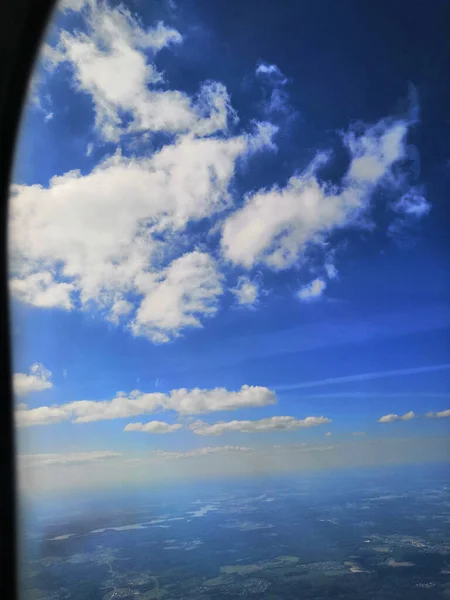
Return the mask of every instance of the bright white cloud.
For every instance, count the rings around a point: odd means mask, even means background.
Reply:
[[[85,465],[107,461],[120,458],[122,454],[112,451],[94,451],[90,452],[76,452],[57,454],[23,454],[18,456],[18,466],[32,468],[58,466]]]
[[[196,450],[181,452],[171,452],[158,450],[153,453],[159,458],[166,459],[182,459],[200,457],[218,454],[238,453],[242,452],[247,453],[251,451],[251,448],[240,446],[228,446],[205,447],[194,449]]]
[[[297,297],[302,301],[308,302],[317,299],[321,297],[326,288],[326,283],[323,279],[317,278],[308,284],[302,287],[297,293]]]
[[[241,276],[238,280],[236,287],[231,290],[234,295],[235,295],[237,303],[241,305],[252,306],[257,302],[260,290],[259,289],[259,284],[255,281],[245,276]]]
[[[445,410],[436,412],[427,412],[425,416],[429,418],[445,418],[450,417],[450,409]]]
[[[167,342],[173,334],[185,327],[201,327],[201,322],[198,315],[205,316],[214,314],[217,310],[217,299],[222,293],[222,277],[217,270],[215,262],[207,253],[193,252],[184,255],[173,262],[166,270],[156,277],[142,278],[142,283],[138,284],[145,296],[137,312],[131,328],[135,335],[143,335],[150,338],[155,342]]]
[[[136,335],[145,335],[157,341],[167,341],[185,326],[201,326],[201,316],[215,313],[217,297],[223,292],[221,279],[213,259],[207,253],[195,251],[176,259],[163,269],[160,264],[176,250],[177,236],[183,233],[188,223],[209,217],[230,205],[228,186],[234,172],[238,156],[264,148],[272,134],[264,127],[259,127],[255,134],[226,139],[182,137],[175,143],[164,147],[150,158],[125,158],[118,154],[96,166],[86,177],[75,171],[52,179],[48,187],[19,185],[13,186],[10,211],[10,251],[13,275],[10,291],[22,301],[37,306],[70,309],[76,304],[88,308],[94,305],[115,323],[124,318]],[[130,294],[137,305],[135,315],[129,301]]]
[[[92,3],[89,10],[84,13],[87,33],[62,31],[57,47],[46,47],[44,54],[49,68],[55,68],[58,64],[66,62],[71,65],[76,86],[81,91],[90,95],[95,105],[97,131],[108,141],[117,141],[122,134],[139,131],[164,131],[174,133],[191,132],[202,136],[225,130],[230,116],[234,117],[226,89],[220,83],[208,82],[203,85],[195,100],[180,91],[161,89],[164,78],[148,55],[149,51],[154,57],[162,48],[183,42],[179,32],[160,23],[149,29],[144,29],[124,6],[112,8],[102,3]],[[125,121],[131,115],[131,124]]]
[[[378,422],[383,423],[388,423],[401,420],[406,421],[413,419],[416,415],[413,411],[410,411],[402,415],[394,414],[389,414],[382,416],[379,420],[378,418]]]
[[[174,390],[167,394],[155,392],[147,394],[136,390],[127,395],[123,392],[116,395],[112,400],[100,401],[81,400],[60,405],[46,406],[30,409],[21,409],[16,411],[16,424],[20,427],[58,423],[62,421],[71,420],[76,423],[82,423],[130,417],[153,413],[159,411],[172,410],[182,415],[195,415],[213,412],[236,410],[242,408],[260,407],[275,404],[277,400],[276,395],[266,387],[243,385],[240,391],[229,391],[224,388],[217,388],[210,390],[204,390],[196,388],[191,390],[183,389]]]
[[[125,426],[124,431],[136,431],[153,434],[161,434],[172,433],[184,427],[180,424],[170,424],[165,422],[159,421],[151,421],[146,423],[130,423]]]
[[[277,400],[276,395],[270,389],[260,386],[255,386],[243,385],[239,391],[235,392],[229,391],[224,388],[216,388],[212,390],[204,390],[196,388],[192,390],[182,389],[172,391],[169,398],[167,406],[181,414],[189,415],[202,414],[212,412],[237,410],[241,408],[253,408],[276,404]]]
[[[291,416],[276,416],[257,420],[236,420],[232,421],[215,423],[211,425],[201,421],[197,421],[191,424],[190,428],[195,434],[204,436],[211,435],[220,435],[230,432],[236,432],[251,433],[255,432],[295,430],[301,428],[307,428],[332,422],[331,419],[321,416],[319,417],[311,416],[304,419],[297,419]]]
[[[319,179],[318,170],[330,157],[329,153],[320,153],[303,173],[293,175],[283,189],[277,186],[248,194],[243,207],[229,216],[223,228],[222,245],[223,253],[231,262],[250,268],[257,264],[263,264],[275,270],[285,269],[297,262],[310,244],[322,242],[331,231],[342,227],[359,225],[362,217],[369,207],[372,194],[378,184],[393,181],[392,166],[405,157],[405,138],[408,125],[402,121],[389,123],[384,120],[358,133],[353,129],[342,137],[350,155],[350,166],[339,187]]]
[[[41,391],[52,388],[53,384],[51,380],[52,373],[41,364],[39,363],[34,363],[30,368],[29,374],[21,373],[15,373],[13,376],[13,387],[15,395],[25,395],[29,393]]]

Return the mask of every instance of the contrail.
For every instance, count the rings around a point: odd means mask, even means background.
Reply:
[[[274,386],[268,386],[275,391],[289,390],[322,386],[332,384],[336,384],[369,380],[400,376],[403,375],[409,375],[432,372],[450,369],[450,363],[446,363],[447,364],[433,365],[429,366],[387,371],[366,373],[348,376],[305,382]]]

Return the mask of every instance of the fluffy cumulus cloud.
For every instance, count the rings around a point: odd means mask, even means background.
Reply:
[[[269,123],[254,123],[254,133],[229,134],[228,125],[236,120],[225,85],[210,80],[201,85],[193,97],[177,90],[170,90],[156,66],[159,51],[183,43],[181,33],[160,23],[146,29],[124,6],[113,8],[104,2],[68,0],[62,7],[63,11],[81,11],[85,27],[77,32],[61,31],[56,45],[46,45],[42,57],[50,74],[55,75],[61,63],[68,65],[77,92],[89,95],[94,104],[96,133],[105,140],[115,142],[132,133],[144,142],[150,133],[163,132],[169,134],[164,145],[151,152],[124,157],[119,150],[112,156],[102,159],[90,172],[83,174],[75,170],[51,179],[47,185],[12,185],[10,219],[11,292],[21,301],[36,306],[69,310],[94,308],[100,310],[109,321],[127,326],[135,335],[145,336],[156,342],[168,342],[186,327],[201,327],[203,318],[215,313],[223,290],[223,278],[212,255],[192,247],[186,252],[186,230],[190,224],[214,217],[234,203],[228,189],[239,160],[252,153],[275,148],[272,138],[278,129]],[[93,147],[91,141],[88,146],[89,155]]]
[[[212,455],[234,453],[247,453],[251,451],[251,448],[242,446],[234,446],[226,445],[228,446],[204,447],[195,449],[190,451],[180,452],[173,452],[158,450],[154,452],[156,457],[164,459],[183,459],[201,457]]]
[[[37,392],[52,388],[53,384],[51,380],[52,373],[41,364],[39,363],[35,363],[31,366],[28,374],[22,373],[15,373],[13,376],[13,388],[15,394],[21,396],[33,392]]]
[[[135,335],[144,335],[156,341],[167,341],[183,328],[201,326],[201,316],[214,314],[222,289],[222,278],[212,257],[205,252],[193,250],[170,261],[174,237],[185,230],[189,222],[198,221],[221,211],[229,205],[228,185],[233,175],[236,157],[258,146],[259,135],[267,136],[267,130],[259,128],[255,135],[226,139],[182,137],[175,143],[164,147],[150,158],[125,158],[118,154],[100,164],[84,177],[76,171],[52,179],[48,187],[13,185],[10,218],[11,263],[14,274],[11,284],[12,293],[24,302],[43,307],[57,307],[69,310],[75,305],[86,308],[95,306],[114,322],[125,319]],[[167,267],[160,266],[168,258]],[[135,304],[129,302],[130,295]]]
[[[238,304],[246,306],[252,306],[257,303],[260,290],[259,284],[256,280],[252,280],[246,276],[242,276],[238,278],[236,286],[231,290],[235,297]]]
[[[378,420],[379,423],[389,423],[397,421],[407,421],[412,419],[416,416],[414,412],[410,411],[402,415],[394,414],[388,414],[383,416],[379,419]]]
[[[266,387],[244,385],[239,391],[229,391],[224,388],[217,388],[209,390],[195,388],[191,390],[183,389],[174,390],[168,394],[155,392],[151,393],[144,393],[137,390],[129,394],[119,393],[112,400],[100,401],[81,400],[60,405],[46,406],[31,409],[23,408],[17,410],[15,416],[17,426],[21,427],[50,424],[71,420],[76,423],[82,423],[130,417],[153,413],[159,411],[171,410],[181,415],[196,415],[220,411],[229,411],[244,408],[260,407],[275,404],[277,400],[276,395]],[[158,424],[151,427],[164,428],[167,423],[152,422]]]
[[[213,435],[220,435],[230,432],[240,432],[247,433],[273,431],[287,431],[318,426],[324,424],[330,423],[331,419],[322,416],[318,417],[314,416],[307,417],[304,419],[297,419],[291,416],[275,416],[258,420],[237,420],[208,424],[202,421],[196,421],[190,425],[190,428],[195,434],[204,436]]]
[[[446,409],[448,410],[437,411],[439,412],[430,412],[426,413],[426,417],[431,418],[445,418],[450,417],[450,409]]]
[[[326,283],[322,278],[318,278],[302,287],[297,293],[298,299],[302,301],[307,302],[320,298],[324,292],[326,288]]]
[[[112,451],[93,451],[91,452],[76,452],[56,454],[23,454],[18,456],[18,463],[20,467],[36,468],[43,467],[81,465],[87,465],[95,463],[100,463],[116,459],[121,458],[122,454]]]
[[[111,8],[105,3],[91,4],[85,17],[86,33],[62,31],[56,46],[47,46],[44,55],[48,68],[55,68],[62,63],[68,63],[72,69],[74,81],[78,90],[87,94],[92,98],[95,108],[95,126],[104,139],[117,142],[122,134],[139,131],[193,132],[201,135],[206,135],[226,129],[229,113],[229,99],[225,88],[220,84],[208,83],[203,86],[194,100],[180,91],[161,88],[164,83],[163,74],[157,70],[154,60],[158,52],[167,46],[183,43],[179,32],[160,23],[148,29],[143,29],[130,12],[123,7]]]
[[[285,187],[276,186],[248,194],[243,207],[229,216],[223,228],[222,247],[224,255],[233,263],[249,268],[261,263],[274,270],[281,270],[292,266],[303,256],[309,245],[323,241],[331,231],[345,227],[360,225],[369,208],[375,190],[380,184],[397,186],[399,180],[394,177],[393,166],[399,163],[406,157],[405,142],[408,126],[408,122],[382,120],[374,125],[363,128],[355,126],[342,137],[350,158],[349,166],[339,185],[334,185],[320,179],[320,168],[331,159],[331,153],[321,152],[305,170],[292,176]]]
[[[183,427],[181,424],[169,424],[165,422],[159,421],[151,421],[146,423],[130,423],[125,426],[124,431],[136,431],[153,434],[163,434],[175,432]]]

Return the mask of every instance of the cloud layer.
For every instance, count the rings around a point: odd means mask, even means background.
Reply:
[[[91,452],[77,452],[54,454],[23,454],[18,456],[18,462],[20,467],[25,468],[49,467],[56,466],[85,465],[96,463],[100,463],[120,458],[122,456],[120,453],[112,451],[93,451]]]
[[[137,390],[129,394],[119,393],[112,400],[102,401],[81,400],[53,406],[43,406],[32,409],[18,409],[15,414],[16,424],[20,427],[50,424],[70,420],[76,423],[84,423],[150,414],[159,411],[172,410],[181,415],[196,415],[220,411],[230,411],[244,408],[261,407],[277,403],[276,395],[266,387],[245,385],[238,391],[229,391],[224,388],[217,388],[210,390],[196,388],[191,390],[183,389],[174,390],[168,394],[154,392],[146,394]]]
[[[201,457],[211,455],[234,453],[238,453],[242,452],[246,453],[251,452],[252,449],[248,447],[226,445],[228,446],[204,447],[195,449],[190,451],[180,452],[172,452],[157,450],[153,453],[156,457],[164,459],[183,459]]]
[[[297,419],[291,416],[275,416],[258,420],[236,420],[225,422],[219,422],[211,425],[201,421],[197,421],[190,425],[190,429],[197,435],[207,436],[210,435],[220,435],[230,432],[237,432],[248,433],[274,431],[288,431],[312,427],[324,424],[331,423],[331,419],[324,417],[309,416],[304,419]]]

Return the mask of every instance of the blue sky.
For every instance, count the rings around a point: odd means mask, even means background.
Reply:
[[[73,486],[200,474],[282,469],[292,463],[305,468],[351,464],[357,454],[364,464],[444,459],[447,453],[450,400],[448,238],[448,184],[450,174],[448,44],[445,28],[445,3],[437,3],[430,9],[417,2],[386,7],[326,2],[325,7],[292,2],[280,9],[269,2],[133,2],[125,3],[66,0],[55,14],[37,63],[19,139],[10,208],[10,255],[13,345],[19,450],[27,486]]]

